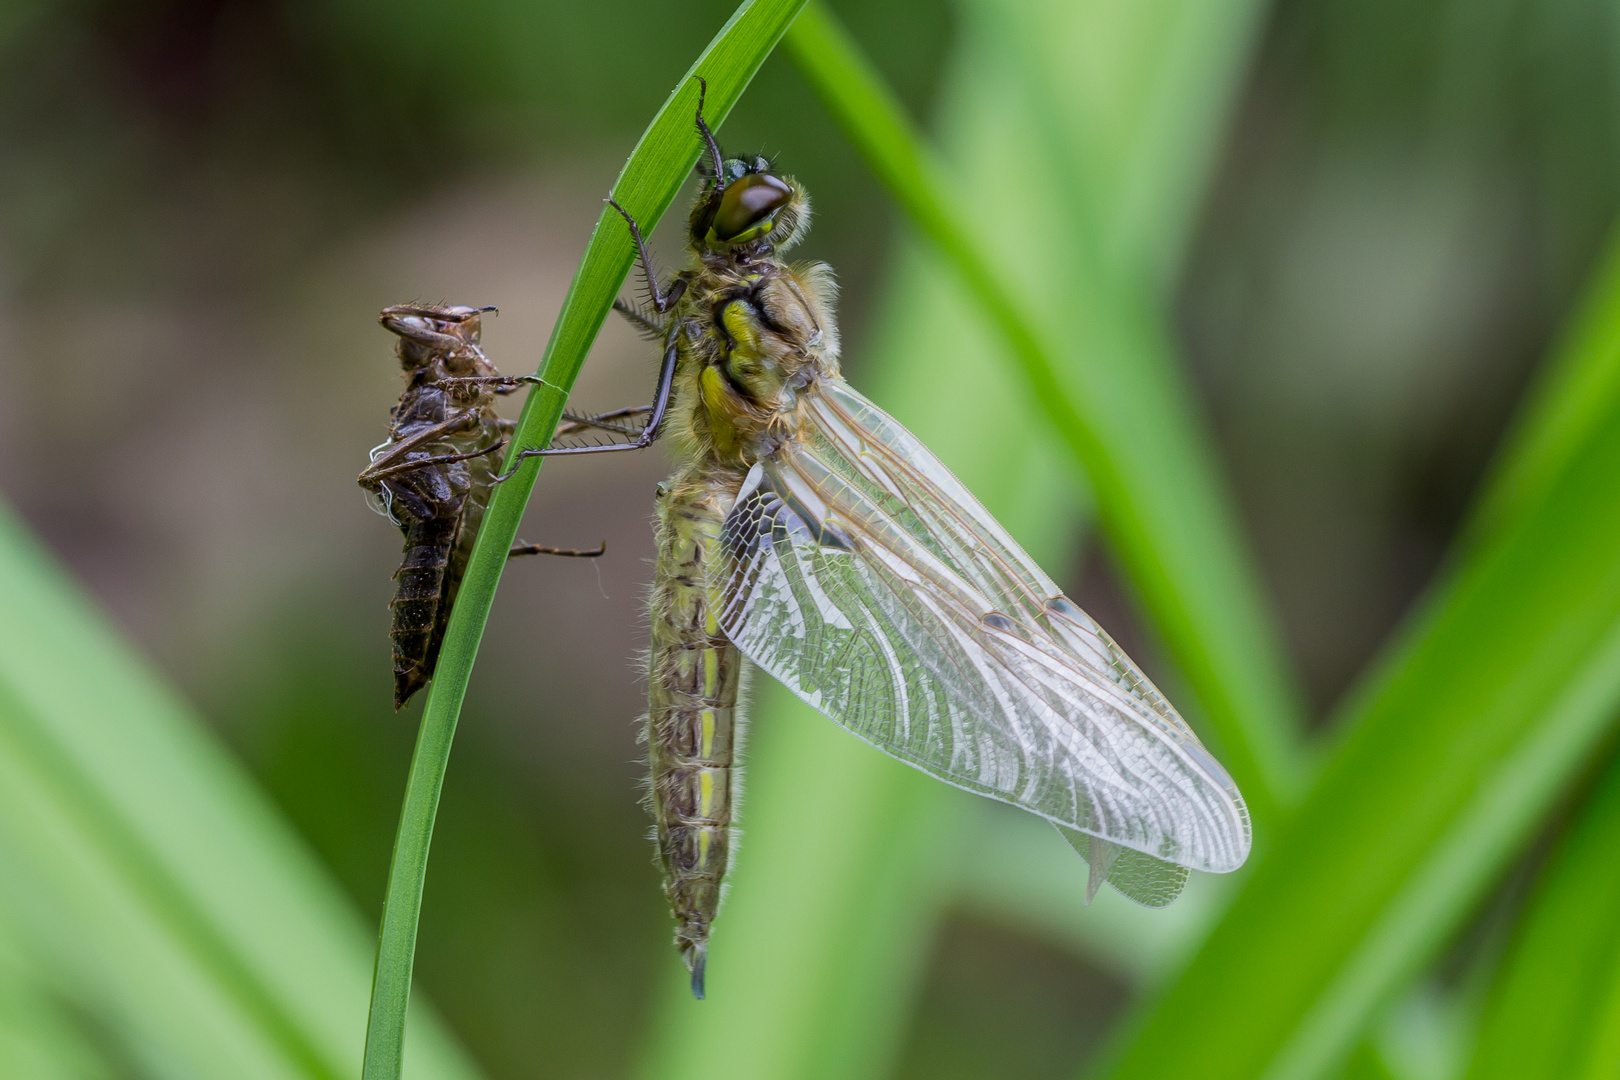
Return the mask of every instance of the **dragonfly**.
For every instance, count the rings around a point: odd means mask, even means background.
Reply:
[[[664,344],[656,392],[638,436],[624,442],[522,449],[520,458],[642,449],[667,432],[678,446],[679,467],[658,489],[647,727],[658,857],[692,991],[703,998],[708,943],[732,849],[743,725],[738,693],[752,664],[860,739],[943,782],[1021,808],[1049,821],[1088,864],[1087,904],[1104,881],[1139,903],[1160,907],[1176,898],[1192,870],[1225,873],[1241,867],[1252,845],[1249,815],[1236,784],[1163,695],[1099,625],[1073,603],[923,443],[841,377],[833,273],[824,263],[790,264],[782,257],[808,229],[811,205],[802,186],[763,157],[726,158],[702,115],[705,84],[699,79],[700,188],[688,216],[689,265],[661,282],[636,219],[610,198],[634,241],[648,302],[614,306]]]
[[[493,307],[399,305],[383,309],[379,322],[398,337],[397,352],[408,382],[391,414],[389,438],[370,452],[371,464],[358,478],[375,510],[395,523],[405,536],[404,553],[390,606],[397,711],[431,678],[449,614],[489,498],[494,472],[492,456],[506,445],[516,424],[495,414],[495,399],[538,380],[532,376],[503,376],[488,359],[480,345],[482,316],[497,310]],[[594,558],[605,553],[605,543],[595,550],[567,549],[519,542],[509,551],[512,556],[543,554]],[[566,431],[591,427],[624,430],[616,421],[631,410],[605,418],[579,417]]]

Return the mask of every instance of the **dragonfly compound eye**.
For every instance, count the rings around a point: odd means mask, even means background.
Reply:
[[[733,242],[749,239],[768,231],[768,221],[793,198],[793,190],[787,183],[769,173],[756,173],[743,176],[728,185],[722,195],[711,226],[712,237],[720,242]]]

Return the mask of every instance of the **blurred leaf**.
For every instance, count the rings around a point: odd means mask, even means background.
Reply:
[[[1435,955],[1609,728],[1620,694],[1620,563],[1613,538],[1620,534],[1620,400],[1585,416],[1583,409],[1542,408],[1542,424],[1579,424],[1495,530],[1481,537],[1346,711],[1341,741],[1311,792],[1188,971],[1148,1013],[1109,1075],[1118,1078],[1188,1076],[1312,1078],[1341,1059],[1376,1007]],[[1572,337],[1557,364],[1568,387],[1590,386],[1587,370],[1611,365],[1613,343],[1605,332]],[[1619,280],[1603,275],[1588,311],[1620,307]],[[1557,446],[1561,436],[1531,429],[1520,446]]]
[[[1536,382],[1504,442],[1496,472],[1470,524],[1469,536],[1474,542],[1505,526],[1546,494],[1547,489],[1600,424],[1610,415],[1620,394],[1620,305],[1613,301],[1620,292],[1620,238],[1612,241],[1594,275],[1594,282],[1564,331],[1567,339]]]
[[[1336,1080],[1409,1080],[1397,1075],[1384,1060],[1376,1048],[1371,1043],[1362,1043],[1355,1050]]]
[[[1152,987],[1180,970],[1228,904],[1237,882],[1230,876],[1193,874],[1181,896],[1169,908],[1145,908],[1112,889],[1101,889],[1090,906],[1082,906],[1088,871],[1084,860],[1053,855],[1050,825],[1034,816],[992,808],[978,818],[962,845],[974,855],[960,860],[954,902],[977,919],[1056,944],[1117,975],[1135,988]]]
[[[128,1045],[152,1077],[348,1077],[359,1069],[371,938],[347,902],[246,776],[169,690],[149,674],[66,577],[0,509],[0,866],[0,910],[39,967]],[[410,1074],[419,1077],[471,1077],[476,1072],[424,1010],[410,1051]]]
[[[60,986],[53,986],[14,940],[14,928],[0,920],[0,1075],[10,1080],[106,1080],[115,1074],[104,1055],[91,1043],[81,1025],[76,1023]]]
[[[1615,857],[1615,836],[1620,833],[1620,760],[1612,761],[1579,816],[1550,859],[1532,896],[1490,999],[1467,1080],[1555,1080],[1595,1080],[1620,1074],[1620,860]]]
[[[494,491],[448,621],[421,722],[390,867],[366,1040],[364,1075],[369,1079],[399,1076],[418,921],[431,835],[455,729],[475,658],[507,557],[543,459],[534,456]],[[701,144],[694,122],[701,88],[697,77],[706,78],[705,117],[713,129],[719,127],[802,5],[803,0],[745,0],[677,84],[627,160],[610,196],[650,235],[696,163]],[[549,446],[573,383],[633,261],[635,250],[627,224],[617,210],[604,206],[554,326],[540,370],[541,383],[527,395],[503,468],[510,470],[522,449]]]
[[[1090,224],[1113,219],[1107,206],[1081,203],[1069,213],[1035,217],[1046,229],[1011,253],[985,245],[975,234],[980,215],[963,207],[994,207],[998,230],[1025,238],[1005,222],[1003,209],[1013,206],[1067,207],[1102,187],[1100,183],[1016,202],[1006,162],[1022,162],[1019,173],[1061,178],[1068,174],[1051,155],[1063,132],[1019,126],[1020,102],[1001,114],[1006,131],[986,160],[995,164],[1003,184],[968,200],[957,195],[875,70],[824,8],[812,3],[786,40],[806,76],[910,216],[956,269],[1021,366],[1033,400],[1086,471],[1107,536],[1204,711],[1205,730],[1241,787],[1257,821],[1266,821],[1297,786],[1298,707],[1288,670],[1189,391],[1179,373],[1156,289],[1144,288],[1137,272],[1103,263]],[[1207,55],[1191,66],[1207,77],[1196,87],[1184,81],[1185,50],[1166,48],[1120,73],[1144,84],[1109,88],[1125,104],[1175,91],[1202,117],[1211,96],[1224,100],[1232,74],[1240,69],[1252,4],[1221,4],[1221,20],[1192,4]],[[1054,5],[1048,17],[1027,15],[1026,24],[1054,37],[1061,27],[1086,41],[1086,24],[1074,25],[1068,5]],[[1139,16],[1172,43],[1182,41],[1182,4]],[[1184,174],[1203,166],[1200,143],[1174,169]],[[1006,72],[1039,66],[1037,54],[1009,62]],[[1191,199],[1197,189],[1178,182],[1165,195]],[[1174,220],[1185,220],[1189,208],[1178,203],[1161,208]],[[1167,105],[1159,111],[1165,122],[1180,115]],[[1085,160],[1083,146],[1071,146],[1071,156]],[[1067,215],[1071,229],[1053,228]]]
[[[1420,980],[1393,1001],[1375,1018],[1367,1037],[1351,1056],[1347,1072],[1354,1076],[1357,1061],[1373,1061],[1397,1080],[1452,1080],[1461,1073],[1474,1032],[1474,1023],[1478,1011],[1472,986],[1445,985],[1433,976]],[[1480,968],[1492,949],[1470,959],[1470,964]],[[1465,984],[1476,982],[1471,973]]]

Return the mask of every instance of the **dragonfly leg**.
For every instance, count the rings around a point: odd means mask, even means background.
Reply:
[[[545,380],[536,375],[518,376],[495,375],[497,376],[459,376],[442,378],[431,383],[423,384],[438,387],[475,386],[490,386],[494,393],[505,395],[514,392],[524,385],[548,385]]]
[[[601,542],[597,549],[588,550],[560,548],[545,545],[529,544],[520,540],[509,550],[509,557],[515,557],[542,554],[565,557],[588,558],[597,558],[605,554],[606,548],[605,540]]]
[[[564,447],[529,448],[521,451],[513,462],[511,470],[493,478],[495,483],[502,482],[514,475],[525,459],[537,456],[558,456],[640,450],[651,446],[657,439],[669,405],[678,357],[678,345],[673,336],[666,349],[664,359],[660,369],[655,399],[651,406],[649,419],[634,440],[625,443]]]
[[[394,467],[405,461],[410,453],[427,444],[439,441],[477,426],[477,417],[473,412],[464,410],[444,420],[422,429],[392,446],[359,475],[358,481],[362,486],[371,487],[385,475],[390,475],[397,471]],[[413,467],[419,466],[423,462],[414,462]]]
[[[714,176],[718,181],[724,173],[724,159],[714,135],[704,119],[703,111],[707,88],[706,80],[700,76],[696,76],[700,86],[700,94],[695,116],[695,124],[704,142],[711,164]]]
[[[378,481],[394,476],[416,471],[429,466],[458,462],[484,456],[501,450],[509,441],[503,438],[487,446],[477,450],[461,453],[437,455],[419,459],[409,460],[383,468],[368,470],[371,480]]]
[[[668,330],[662,322],[649,316],[639,305],[629,303],[621,299],[615,299],[613,309],[643,333],[641,334],[651,340],[663,340]]]
[[[604,201],[616,210],[626,221],[637,249],[650,302],[658,315],[666,314],[672,309],[686,290],[687,278],[678,276],[667,292],[660,286],[652,262],[650,253],[638,224],[632,215],[610,196]]]
[[[383,310],[383,316],[432,318],[442,321],[459,323],[469,318],[488,313],[498,313],[498,306],[488,305],[457,311],[447,308],[413,304],[391,306]]]
[[[563,419],[568,422],[557,430],[556,435],[565,435],[574,434],[587,429],[608,430],[633,437],[640,434],[641,428],[614,422],[625,417],[650,412],[651,405],[625,407],[600,414],[590,415],[582,414],[569,410],[564,410]]]

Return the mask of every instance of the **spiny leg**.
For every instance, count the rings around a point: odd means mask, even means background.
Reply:
[[[598,414],[587,414],[565,409],[562,414],[563,424],[556,430],[555,435],[571,435],[590,429],[605,430],[634,437],[640,433],[641,427],[613,422],[621,418],[651,411],[651,405],[641,405],[622,408]],[[509,436],[517,430],[516,420],[502,418],[497,420],[497,427],[500,432]]]
[[[509,442],[503,438],[481,449],[462,453],[438,455],[407,461],[384,468],[368,470],[363,476],[363,484],[366,480],[379,481],[394,476],[416,471],[433,465],[454,463],[484,456],[500,450]]]
[[[509,551],[509,558],[514,557],[543,554],[556,556],[582,558],[597,558],[605,554],[606,548],[605,540],[600,543],[597,549],[588,550],[559,548],[545,545],[529,544],[519,540]]]
[[[652,445],[658,437],[670,402],[679,352],[677,342],[672,338],[666,350],[648,423],[632,442],[590,446],[531,448],[521,451],[513,462],[510,470],[494,478],[494,482],[502,482],[514,475],[525,459],[537,456],[556,456],[640,450]]]
[[[395,465],[401,462],[411,452],[425,445],[435,442],[477,426],[477,416],[469,410],[464,410],[456,414],[421,430],[393,445],[360,474],[358,481],[362,486],[370,487],[385,474],[392,474]],[[427,462],[411,462],[413,469]]]
[[[639,226],[634,217],[610,196],[604,201],[615,209],[625,220],[631,233],[638,252],[638,258],[641,264],[650,301],[656,311],[661,315],[670,312],[684,293],[687,286],[687,279],[679,276],[666,293],[659,284],[652,263],[650,254]]]
[[[664,324],[651,318],[637,305],[631,304],[621,299],[615,299],[613,306],[614,310],[634,325],[650,340],[663,340],[666,335],[666,328]]]
[[[607,430],[633,437],[640,434],[641,428],[612,422],[620,418],[650,412],[651,405],[625,407],[600,414],[588,415],[565,410],[562,418],[568,422],[557,430],[556,435],[570,435],[589,429]]]

